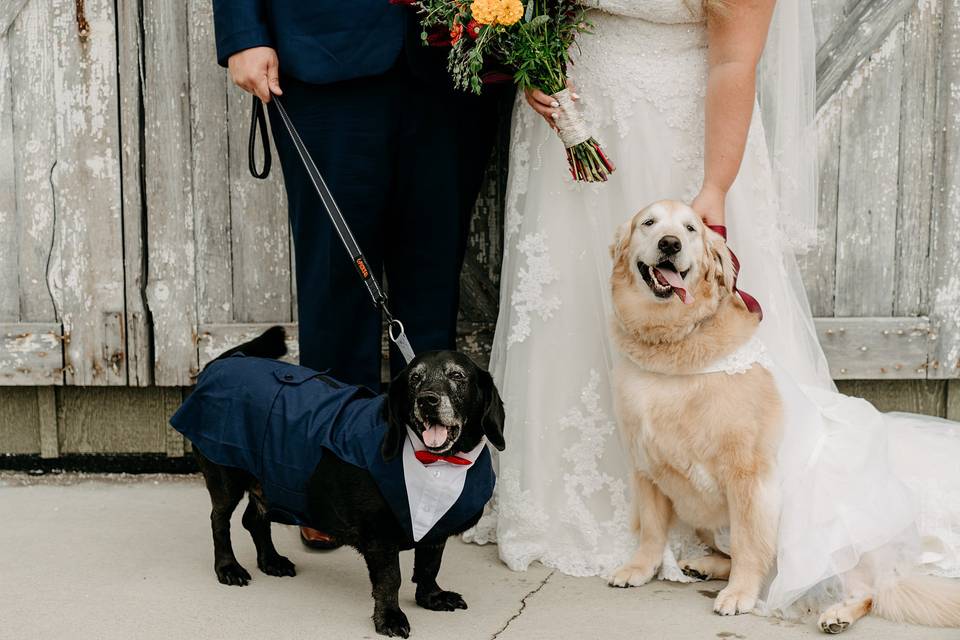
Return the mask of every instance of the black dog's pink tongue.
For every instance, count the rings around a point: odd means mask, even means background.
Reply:
[[[672,266],[665,265],[654,268],[657,274],[662,276],[665,281],[670,285],[684,304],[691,304],[694,300],[694,296],[687,291],[683,278]]]
[[[446,442],[447,436],[447,427],[442,425],[432,425],[425,429],[422,436],[425,444],[429,447],[434,448],[442,446]]]

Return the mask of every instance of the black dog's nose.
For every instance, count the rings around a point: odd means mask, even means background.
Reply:
[[[659,250],[666,255],[673,255],[677,253],[681,250],[682,246],[681,240],[675,236],[669,235],[661,238],[658,243]]]
[[[441,398],[438,394],[431,392],[423,392],[417,396],[417,404],[423,409],[430,408],[435,408],[439,406]]]

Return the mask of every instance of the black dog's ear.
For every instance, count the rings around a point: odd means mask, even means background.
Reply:
[[[497,450],[501,451],[505,449],[504,431],[505,415],[504,406],[500,395],[489,372],[481,370],[480,375],[480,383],[483,393],[485,406],[482,421],[483,431],[488,440]]]
[[[408,397],[408,376],[406,368],[390,384],[386,405],[386,412],[387,430],[381,446],[381,453],[385,461],[391,460],[401,452],[406,434],[406,421],[409,414]]]

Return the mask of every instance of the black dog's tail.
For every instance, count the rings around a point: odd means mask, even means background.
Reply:
[[[274,359],[278,359],[287,354],[286,335],[284,328],[278,325],[270,328],[259,336],[247,342],[227,350],[215,359],[219,360],[228,357],[240,352],[247,356]]]

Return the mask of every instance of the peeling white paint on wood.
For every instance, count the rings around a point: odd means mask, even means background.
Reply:
[[[58,153],[56,138],[56,98],[54,85],[56,58],[54,48],[48,43],[54,17],[48,3],[33,1],[23,8],[17,20],[8,32],[12,65],[13,110],[16,126],[12,151],[17,170],[15,184],[17,216],[18,264],[20,320],[25,322],[46,321],[55,322],[58,318],[48,280],[48,259],[55,236],[55,196],[52,181],[52,173],[57,163]]]
[[[934,354],[930,375],[937,378],[960,377],[960,0],[944,0],[943,10],[942,83],[940,96],[941,110],[938,116],[938,124],[944,138],[943,150],[937,172],[939,178],[936,193],[938,200],[934,220],[934,240],[932,246],[933,264],[931,318],[938,328],[939,336]]]
[[[891,315],[893,306],[898,191],[900,92],[903,81],[903,58],[900,46],[902,29],[899,24],[889,36],[890,52],[871,61],[872,70],[868,80],[855,87],[847,87],[842,98],[840,141],[840,167],[837,215],[836,288],[835,316],[858,316]]]
[[[158,0],[143,3],[144,53],[143,87],[145,122],[145,174],[148,241],[146,297],[153,320],[155,361],[154,372],[156,384],[167,386],[187,385],[196,369],[195,329],[197,325],[194,214],[190,129],[189,72],[187,17],[187,4],[179,0]]]
[[[54,83],[57,162],[52,172],[57,230],[51,262],[51,278],[56,285],[55,300],[65,333],[71,337],[65,348],[65,366],[68,383],[80,385],[126,384],[124,347],[117,343],[117,334],[123,331],[113,320],[124,308],[118,119],[115,18],[113,0],[85,0],[85,12],[91,29],[85,39],[78,32],[74,2],[54,3],[52,30],[45,43],[55,49]]]
[[[14,324],[0,324],[0,386],[15,385],[57,385],[63,383],[63,361],[61,345],[62,338],[59,325],[50,323],[16,323]]]
[[[268,180],[257,180],[250,177],[246,152],[250,119],[251,97],[231,83],[228,92],[228,121],[230,150],[230,171],[231,188],[230,195],[231,228],[233,252],[233,272],[234,320],[240,322],[290,321],[291,303],[290,239],[285,195],[279,165],[275,169]]]

